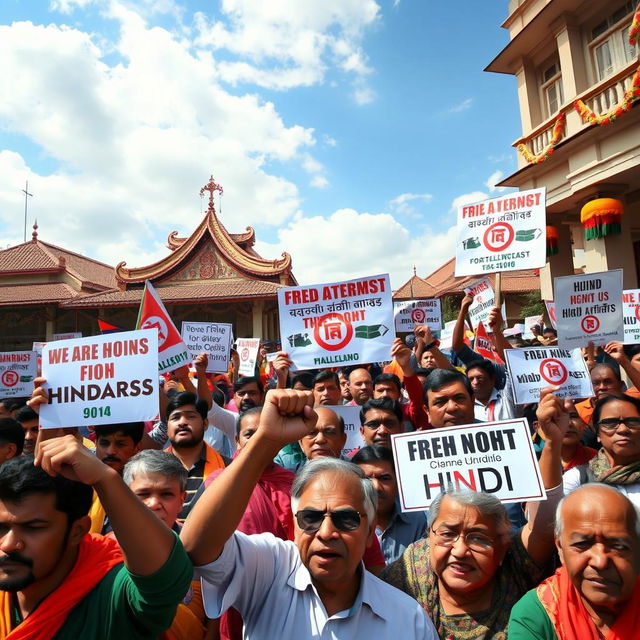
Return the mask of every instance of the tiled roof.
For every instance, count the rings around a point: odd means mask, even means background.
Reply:
[[[4,285],[0,286],[0,306],[36,305],[38,304],[55,303],[73,299],[79,294],[69,285],[62,283],[47,283],[45,284],[32,284]]]
[[[455,263],[455,258],[453,258],[424,278],[414,276],[397,290],[393,297],[397,299],[408,299],[412,298],[411,289],[413,283],[413,297],[419,298],[424,297],[437,297],[457,293],[461,293],[464,287],[481,278],[481,275],[454,277]],[[526,293],[540,289],[539,275],[532,269],[512,272],[503,272],[501,282],[502,291],[512,293]],[[490,280],[495,286],[495,274],[488,274]]]
[[[108,288],[117,286],[114,267],[105,264],[39,240],[35,240],[11,247],[0,252],[0,274],[34,272],[61,272],[65,270],[82,282]],[[59,258],[63,258],[62,264]]]
[[[226,279],[208,283],[159,286],[155,289],[165,303],[174,303],[178,302],[189,303],[205,303],[209,301],[235,300],[276,297],[278,291],[283,285],[267,281]],[[121,291],[117,289],[81,297],[62,305],[65,308],[87,308],[121,306],[137,306],[140,302],[143,288]]]

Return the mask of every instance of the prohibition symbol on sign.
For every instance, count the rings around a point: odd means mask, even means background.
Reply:
[[[18,373],[12,370],[7,370],[2,373],[1,380],[2,384],[7,387],[12,387],[16,385],[19,381],[19,377]]]
[[[587,315],[582,319],[581,324],[582,330],[586,333],[590,334],[595,332],[599,329],[600,325],[600,321],[596,316],[592,315]]]
[[[411,313],[411,320],[416,323],[423,323],[426,317],[426,315],[423,309],[419,308],[414,308]]]
[[[540,364],[540,374],[543,379],[550,384],[555,385],[562,385],[567,380],[568,374],[566,367],[559,360],[552,358],[543,360]]]
[[[247,361],[249,358],[249,349],[246,347],[242,349],[240,356],[242,361]]]
[[[505,222],[498,222],[488,227],[483,236],[483,243],[488,250],[495,252],[499,252],[504,250],[512,243],[515,234],[512,226]]]
[[[313,332],[315,340],[320,347],[330,351],[336,351],[343,348],[351,341],[354,331],[351,322],[345,319],[341,313],[329,313],[319,318]]]
[[[636,319],[640,321],[640,305],[636,305],[634,311]]]

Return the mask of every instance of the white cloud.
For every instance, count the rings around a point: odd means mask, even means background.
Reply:
[[[502,192],[506,190],[506,187],[499,187],[495,185],[504,178],[504,173],[500,170],[496,170],[490,175],[485,184],[491,193],[496,192]]]
[[[387,213],[360,213],[352,209],[339,209],[325,219],[321,216],[302,218],[291,222],[278,232],[278,243],[256,242],[256,249],[264,255],[276,255],[285,250],[292,254],[294,272],[299,282],[308,284],[341,280],[380,273],[390,273],[393,287],[397,288],[410,277],[414,263],[419,273],[430,273],[453,256],[455,244],[455,226],[440,233],[434,233],[430,228],[417,235]]]
[[[321,175],[315,175],[310,182],[310,186],[321,189],[325,188],[330,184],[327,178]]]
[[[473,204],[487,199],[489,197],[486,193],[479,191],[473,191],[473,192],[462,194],[454,198],[451,205],[450,212],[454,213],[457,211],[458,207],[469,204]]]
[[[417,202],[427,203],[431,201],[433,196],[428,193],[421,194],[407,193],[403,193],[392,199],[389,203],[390,208],[399,214],[410,215],[416,215],[418,210],[410,203]]]
[[[361,106],[372,103],[375,99],[375,92],[369,87],[365,85],[361,85],[354,88],[353,96],[356,103]]]
[[[337,140],[331,136],[326,134],[324,134],[322,139],[324,144],[329,147],[336,147],[337,145]]]
[[[451,113],[459,113],[468,110],[472,105],[475,99],[471,98],[467,98],[460,103],[450,108],[449,111]]]

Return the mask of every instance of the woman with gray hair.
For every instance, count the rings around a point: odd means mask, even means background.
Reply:
[[[528,523],[515,534],[510,535],[510,524],[505,508],[499,500],[491,495],[475,492],[445,491],[432,502],[428,516],[428,537],[409,545],[403,556],[384,570],[381,578],[412,596],[421,604],[434,623],[440,637],[449,640],[506,640],[510,610],[519,598],[543,578],[542,568],[553,553],[553,515],[557,504],[562,497],[562,477],[561,454],[562,440],[568,425],[568,416],[561,401],[548,389],[543,391],[537,414],[538,420],[546,442],[540,461],[541,474],[547,493],[546,501],[528,504]]]

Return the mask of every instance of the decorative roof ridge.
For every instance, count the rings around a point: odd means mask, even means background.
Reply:
[[[36,243],[40,245],[44,245],[48,248],[52,248],[59,251],[63,252],[99,265],[105,267],[109,269],[113,269],[113,265],[110,265],[103,262],[82,254],[76,252],[41,240],[37,238]]]

